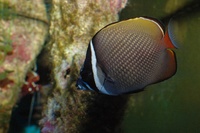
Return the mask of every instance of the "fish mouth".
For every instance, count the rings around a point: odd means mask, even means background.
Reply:
[[[82,77],[79,77],[76,83],[76,86],[78,90],[93,90],[87,83],[83,81]]]

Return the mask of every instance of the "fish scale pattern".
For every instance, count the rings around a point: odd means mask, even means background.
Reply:
[[[151,35],[147,34],[141,30],[140,25],[135,28],[134,23],[130,25],[127,23],[120,23],[119,25],[115,24],[105,27],[101,31],[97,33],[93,39],[93,43],[96,53],[97,61],[100,65],[103,71],[112,79],[115,84],[116,91],[121,91],[123,92],[130,91],[130,87],[134,91],[142,87],[144,87],[151,82],[155,73],[159,66],[159,57],[163,49],[162,49],[160,44],[158,44],[157,40],[152,39]]]

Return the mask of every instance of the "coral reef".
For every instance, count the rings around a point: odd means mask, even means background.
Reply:
[[[21,90],[21,86],[24,84],[24,80],[28,71],[34,67],[35,60],[37,56],[40,52],[43,46],[46,37],[48,33],[48,21],[45,6],[42,0],[38,0],[36,1],[32,0],[28,1],[24,0],[0,0],[0,60],[0,118],[0,132],[6,132],[10,118],[12,108],[15,104],[19,97],[19,94]]]
[[[48,101],[47,106],[44,112],[45,117],[40,121],[43,126],[42,132],[45,133],[78,132],[87,132],[91,131],[100,132],[112,132],[116,130],[116,132],[120,132],[120,121],[122,118],[128,97],[126,96],[112,97],[94,93],[95,92],[85,92],[76,90],[76,81],[79,71],[84,60],[87,47],[90,39],[99,29],[110,23],[118,20],[117,12],[124,8],[127,1],[117,0],[85,0],[87,1],[77,0],[73,1],[69,0],[62,1],[56,0],[52,0],[52,5],[50,15],[51,20],[50,23],[50,39],[46,48],[49,53],[49,61],[51,65],[53,86],[54,89],[52,97]]]
[[[42,133],[85,132],[91,131],[94,132],[121,132],[120,128],[120,124],[126,105],[128,98],[127,96],[110,97],[92,92],[76,91],[76,81],[79,71],[84,60],[87,47],[90,39],[99,29],[110,23],[118,20],[118,12],[125,7],[127,0],[44,0],[28,0],[0,0],[0,86],[0,133],[7,132],[8,124],[10,119],[12,107],[21,100],[20,97],[28,97],[27,94],[32,94],[42,86],[33,84],[40,79],[29,71],[35,66],[36,61],[39,67],[43,67],[41,71],[40,82],[47,84],[45,91],[52,90],[52,92],[45,92],[49,97],[44,113],[44,117],[41,121]],[[48,44],[44,47],[45,40],[49,32]],[[42,74],[48,75],[46,79]],[[49,16],[45,13],[49,11]],[[28,90],[30,86],[33,90]],[[40,51],[44,48],[42,53]],[[40,54],[39,59],[37,56]]]

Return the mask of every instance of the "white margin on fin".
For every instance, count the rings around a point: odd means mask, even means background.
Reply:
[[[102,84],[98,76],[97,67],[97,63],[96,56],[93,45],[92,40],[90,41],[91,55],[91,61],[93,74],[95,83],[97,88],[101,93],[108,94],[110,95],[110,93],[104,88],[103,83]]]

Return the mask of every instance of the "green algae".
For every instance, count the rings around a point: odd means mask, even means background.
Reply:
[[[6,2],[4,2],[0,1],[0,19],[8,20],[12,19],[16,16],[15,11],[15,9],[11,6],[10,6],[9,2],[4,1]]]

